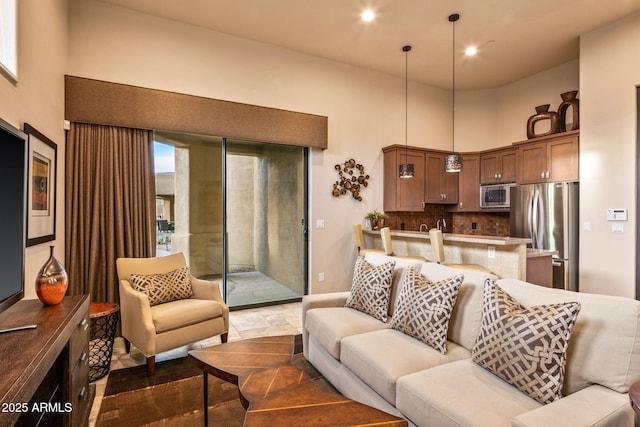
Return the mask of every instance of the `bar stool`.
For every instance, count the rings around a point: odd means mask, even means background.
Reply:
[[[384,253],[389,256],[393,256],[394,257],[403,259],[414,260],[423,262],[427,260],[423,257],[407,256],[398,256],[393,253],[392,244],[391,231],[389,227],[385,227],[380,230],[380,232],[384,249]]]
[[[362,228],[362,225],[358,223],[353,225],[353,231],[355,240],[359,255],[364,256],[365,254],[370,252],[384,254],[384,251],[379,249],[364,248],[364,240]]]
[[[455,268],[471,270],[483,272],[488,273],[492,273],[485,267],[480,265],[474,264],[445,263],[444,245],[442,231],[434,228],[429,230],[430,240],[434,258],[434,261],[440,264]]]

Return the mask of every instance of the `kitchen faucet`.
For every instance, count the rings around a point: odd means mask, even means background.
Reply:
[[[425,231],[428,231],[428,225],[426,224],[421,224],[419,228],[420,233],[421,232],[424,230],[422,229],[424,225],[425,228]]]
[[[443,217],[442,219],[438,219],[437,224],[437,229],[440,230],[444,229],[446,226],[446,221]]]

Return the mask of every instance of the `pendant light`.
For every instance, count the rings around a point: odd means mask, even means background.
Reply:
[[[408,137],[407,139],[408,131],[408,52],[413,48],[409,45],[407,45],[402,47],[402,51],[405,52],[405,163],[399,165],[399,178],[414,178],[414,164],[408,163]]]
[[[453,39],[452,58],[453,58],[452,65],[452,142],[452,153],[445,157],[445,172],[461,172],[462,168],[462,156],[455,153],[455,23],[460,18],[459,14],[451,14],[448,19],[453,25],[453,34],[452,41]]]

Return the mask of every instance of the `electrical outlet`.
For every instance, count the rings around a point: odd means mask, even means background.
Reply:
[[[487,253],[488,258],[493,259],[495,259],[496,255],[496,251],[495,247],[491,246],[488,246],[488,255]]]
[[[477,224],[476,222],[472,222],[471,224],[471,228],[472,230],[476,230],[477,228]]]
[[[325,223],[324,219],[320,219],[316,220],[316,228],[319,229],[324,229],[325,227]]]
[[[319,282],[323,282],[325,280],[325,276],[324,272],[320,272],[318,275],[318,278]]]

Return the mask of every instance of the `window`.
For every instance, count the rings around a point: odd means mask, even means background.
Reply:
[[[0,3],[0,72],[13,82],[17,82],[17,25],[16,0],[2,0]]]

